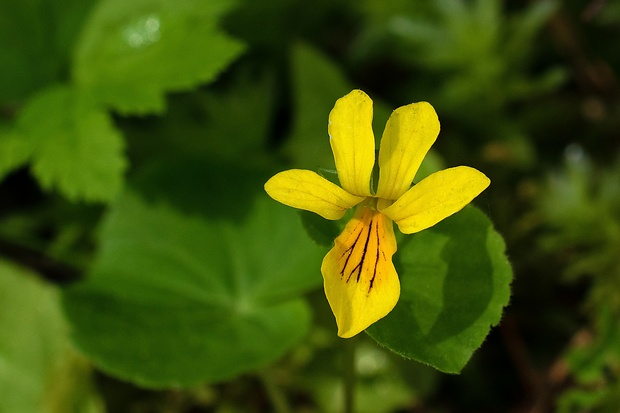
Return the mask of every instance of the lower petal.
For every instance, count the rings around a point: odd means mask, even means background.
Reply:
[[[355,216],[349,221],[341,235],[336,238],[335,245],[324,258],[321,269],[324,279],[325,292],[338,326],[338,336],[345,338],[352,337],[388,314],[397,303],[400,293],[400,286],[397,274],[391,259],[397,248],[392,221],[380,212],[365,206],[359,206]]]

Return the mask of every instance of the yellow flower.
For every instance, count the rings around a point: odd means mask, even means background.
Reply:
[[[325,292],[338,326],[338,336],[345,338],[352,337],[388,314],[397,303],[400,293],[398,276],[391,259],[397,248],[392,221],[396,223],[403,234],[411,234],[428,228],[460,210],[488,187],[490,180],[482,173],[470,167],[459,166],[434,173],[412,186],[413,179],[424,157],[436,139],[440,128],[437,116],[432,106],[426,102],[413,103],[396,109],[389,118],[381,140],[378,163],[379,177],[375,192],[372,187],[371,178],[375,162],[375,142],[372,130],[372,101],[362,90],[355,90],[337,101],[329,116],[328,132],[341,188],[312,171],[295,169],[278,173],[265,184],[265,190],[274,199],[289,206],[314,212],[329,220],[340,220],[349,208],[357,206],[355,213],[322,262],[321,271],[323,275]]]

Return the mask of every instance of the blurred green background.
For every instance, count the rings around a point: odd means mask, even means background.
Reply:
[[[429,101],[439,114],[441,130],[428,167],[470,165],[489,175],[492,185],[476,202],[506,240],[508,257],[515,273],[509,307],[460,375],[448,375],[385,351],[364,335],[357,341],[358,412],[619,412],[620,399],[620,104],[617,75],[620,69],[620,1],[379,0],[132,0],[0,0],[0,413],[123,412],[336,412],[341,410],[343,350],[321,288],[320,261],[325,251],[307,236],[298,214],[265,198],[261,186],[272,173],[289,168],[334,169],[327,139],[327,116],[337,98],[358,87],[375,101],[375,133],[378,138],[391,109],[413,102]],[[304,226],[328,244],[332,228],[317,228],[304,216]],[[230,274],[226,277],[201,277],[196,274]]]

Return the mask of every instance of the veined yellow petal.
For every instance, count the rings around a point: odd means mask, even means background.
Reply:
[[[372,101],[362,90],[354,90],[337,101],[329,116],[328,132],[330,137],[330,144],[334,155],[337,172],[342,188],[353,194],[361,196],[371,196],[370,182],[375,160],[375,145],[372,124],[373,111],[372,106]]]
[[[345,214],[346,210],[360,203],[365,198],[352,195],[326,179],[311,171],[307,170],[294,169],[281,172],[275,175],[266,182],[264,187],[269,196],[275,200],[289,206],[314,212],[327,219],[332,220],[340,219]]]
[[[484,174],[473,168],[465,166],[460,166],[440,171],[432,174],[411,188],[390,206],[381,211],[395,222],[403,233],[410,234],[429,228],[445,218],[461,210],[485,189],[489,186],[490,180]]]
[[[338,336],[345,338],[352,337],[388,314],[397,303],[400,293],[400,286],[397,274],[391,259],[397,248],[392,222],[380,212],[364,206],[360,206],[341,234],[335,239],[335,245],[324,258],[321,269],[324,279],[325,292],[338,326]]]
[[[392,200],[397,199],[408,190],[421,163],[430,148],[437,138],[440,126],[436,112],[428,102],[419,102],[398,108],[391,115],[386,125],[380,145],[379,158],[379,179],[377,191],[377,197]]]

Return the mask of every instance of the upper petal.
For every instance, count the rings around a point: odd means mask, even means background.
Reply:
[[[360,203],[364,198],[353,195],[312,171],[306,170],[295,169],[277,173],[265,183],[264,187],[267,193],[275,200],[292,207],[314,212],[329,220],[336,220],[342,218],[347,209]]]
[[[401,232],[408,234],[420,231],[430,227],[447,217],[459,211],[490,185],[490,180],[482,173],[472,168],[464,166],[460,166],[440,171],[432,174],[411,188],[389,207],[382,209],[383,213],[396,222]]]
[[[370,182],[375,160],[375,143],[372,128],[372,120],[373,112],[371,99],[362,90],[354,90],[337,101],[329,116],[328,132],[338,174],[342,188],[353,194],[361,196],[371,196]]]
[[[400,286],[397,274],[391,259],[397,248],[391,220],[376,210],[360,206],[341,234],[336,238],[334,246],[324,258],[321,269],[324,279],[325,292],[338,326],[338,336],[345,338],[352,337],[388,314],[397,303],[400,293]]]
[[[386,125],[380,145],[379,158],[379,178],[377,196],[381,198],[393,200],[397,199],[408,190],[419,167],[426,154],[438,136],[440,125],[436,112],[428,102],[419,102],[398,108],[391,115]]]

